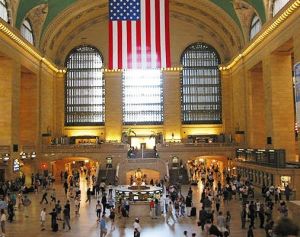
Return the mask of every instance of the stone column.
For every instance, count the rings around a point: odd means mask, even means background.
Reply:
[[[226,71],[221,71],[221,84],[222,104],[222,118],[223,130],[226,135],[234,134],[234,126],[232,116],[232,87],[231,78],[228,70]]]
[[[285,149],[286,153],[286,161],[295,161],[296,157],[295,149],[294,114],[293,88],[292,81],[291,54],[274,53],[264,58],[263,63],[263,74],[265,97],[265,110],[266,132],[266,136],[271,138],[272,142],[272,147],[275,149]]]
[[[20,83],[21,69],[21,65],[17,63],[10,59],[4,57],[0,57],[0,109],[1,113],[0,120],[0,128],[1,132],[0,141],[0,145],[8,145],[11,147],[10,160],[8,163],[8,167],[5,172],[6,179],[12,178],[12,162],[14,158],[19,158],[19,151],[13,152],[12,148],[13,144],[19,145],[19,115],[20,107]]]
[[[122,72],[108,72],[104,74],[105,84],[105,140],[121,140],[123,115],[122,112]]]
[[[174,139],[179,139],[182,137],[181,130],[181,103],[180,72],[178,71],[165,71],[163,76],[164,80],[164,135],[165,139],[171,139],[174,133]]]
[[[248,107],[247,105],[248,113],[247,111],[248,116],[247,135],[248,146],[252,148],[264,148],[266,143],[265,125],[264,92],[262,69],[262,65],[260,64],[248,71],[247,76],[248,94],[247,92],[248,103]]]
[[[53,95],[55,96],[54,103],[54,108],[55,114],[54,119],[55,117],[54,124],[54,130],[52,134],[51,133],[52,137],[59,137],[63,135],[64,125],[64,121],[65,111],[64,107],[65,103],[65,93],[64,95],[65,87],[64,89],[65,74],[60,73],[56,75],[54,89],[55,94]]]

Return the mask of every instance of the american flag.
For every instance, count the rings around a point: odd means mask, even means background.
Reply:
[[[169,22],[169,0],[109,0],[109,69],[150,69],[170,67],[170,45]]]

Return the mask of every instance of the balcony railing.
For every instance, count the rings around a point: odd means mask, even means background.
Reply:
[[[47,153],[68,153],[72,152],[83,153],[94,153],[112,151],[122,151],[127,152],[128,146],[127,144],[115,143],[92,144],[90,144],[84,143],[86,144],[82,144],[62,145],[61,144],[55,145],[43,145],[42,148],[42,152]]]

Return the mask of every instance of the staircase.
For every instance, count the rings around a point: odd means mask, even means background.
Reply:
[[[116,169],[108,168],[104,169],[99,169],[98,177],[97,182],[97,183],[101,183],[103,181],[107,184],[112,183],[110,184],[114,184],[115,183]]]
[[[188,175],[186,168],[182,168],[178,167],[179,168],[173,168],[169,169],[169,178],[170,184],[174,184],[179,183],[183,185],[185,185],[189,184],[189,180]]]
[[[133,158],[157,158],[157,156],[156,152],[152,149],[145,149],[143,150],[137,150],[135,153],[135,157]]]

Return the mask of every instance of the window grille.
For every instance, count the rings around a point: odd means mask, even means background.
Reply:
[[[25,19],[22,24],[21,27],[21,35],[29,42],[34,45],[34,40],[32,27],[28,19]]]
[[[254,38],[257,33],[261,30],[262,25],[260,20],[258,16],[256,15],[254,15],[254,16],[251,23],[250,34],[250,40]]]
[[[96,48],[89,46],[80,46],[80,47],[73,49],[67,58],[66,63],[67,70],[65,84],[65,126],[95,126],[104,124],[104,90],[103,69],[102,71],[103,63],[102,56]]]
[[[274,0],[273,5],[273,10],[272,14],[273,12],[273,18],[287,3],[291,0]]]
[[[221,89],[220,72],[218,68],[220,61],[219,56],[215,49],[204,43],[197,43],[188,47],[183,54],[181,59],[183,67],[181,78],[181,94],[182,116],[182,120],[183,124],[218,124],[222,122],[221,114]]]
[[[154,124],[163,124],[163,93],[162,78],[162,74],[160,70],[125,70],[123,73],[123,123],[128,125],[133,124],[145,124],[149,125]]]
[[[8,18],[9,20],[8,15],[7,4],[5,0],[0,0],[0,19],[1,17],[4,21],[8,22]]]

